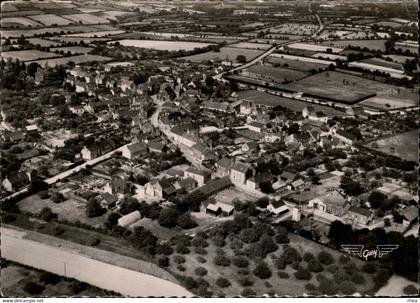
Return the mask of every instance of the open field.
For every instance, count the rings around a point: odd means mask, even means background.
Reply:
[[[192,50],[196,48],[201,48],[210,45],[206,43],[200,43],[180,41],[171,41],[149,40],[120,40],[119,43],[123,46],[129,46],[141,48],[161,50],[174,51],[184,50],[188,51]]]
[[[317,70],[321,68],[327,68],[331,64],[335,64],[335,62],[327,60],[324,60],[306,57],[282,54],[272,54],[267,57],[267,61],[273,64],[277,64],[289,68],[302,71],[309,71],[313,69]]]
[[[71,61],[75,63],[76,64],[81,64],[91,62],[102,62],[114,60],[112,58],[108,57],[101,56],[95,55],[85,54],[83,55],[79,55],[66,57],[51,59],[46,59],[34,61],[42,66],[46,66],[47,65],[51,67],[59,65],[64,65]]]
[[[1,21],[1,27],[38,27],[43,26],[39,23],[24,17],[8,17],[6,18],[2,18]]]
[[[120,11],[112,10],[109,10],[98,13],[97,15],[102,18],[116,21],[125,17],[127,17],[131,15],[135,15],[136,14],[132,12]]]
[[[370,59],[366,59],[359,61],[366,63],[381,66],[383,67],[395,69],[403,71],[404,70],[402,64],[386,61],[386,60],[378,58],[368,58]]]
[[[250,76],[254,78],[254,74],[258,75],[259,78],[264,79],[268,81],[272,81],[281,83],[287,81],[293,81],[298,80],[310,75],[310,73],[301,71],[293,70],[285,68],[278,67],[274,67],[259,65],[254,65],[244,70],[243,75],[247,76],[248,73],[252,73]]]
[[[31,39],[27,39],[31,44],[35,45],[39,45],[42,47],[54,47],[59,46],[62,44],[56,41],[52,41],[44,39],[38,38],[29,38]]]
[[[64,52],[65,54],[70,53],[71,55],[78,54],[87,54],[94,48],[89,47],[73,46],[70,46],[66,47],[58,47],[50,48],[50,51],[53,52]]]
[[[278,96],[255,90],[239,91],[238,94],[238,98],[243,99],[255,100],[259,103],[271,106],[281,106],[293,111],[297,112],[301,112],[305,107],[309,105],[315,108],[316,111],[321,111],[331,117],[336,116],[342,116],[346,115],[345,113],[333,108],[316,104],[309,104],[309,103],[292,99]]]
[[[87,37],[85,38],[94,37],[104,37],[108,36],[122,34],[126,32],[123,30],[112,30],[110,31],[98,31],[82,33],[73,34],[65,35],[67,37]]]
[[[266,39],[276,39],[285,40],[289,41],[298,40],[305,37],[304,35],[300,35],[286,34],[267,34],[263,37]]]
[[[272,45],[268,44],[252,43],[248,42],[241,42],[234,44],[230,45],[230,47],[242,48],[246,49],[250,49],[265,50],[270,48],[271,46]]]
[[[403,70],[386,67],[380,65],[363,62],[351,62],[347,64],[350,67],[356,67],[360,68],[374,72],[377,71],[386,73],[395,78],[402,78],[406,77],[406,78],[410,79],[413,77],[405,75]]]
[[[288,48],[295,49],[306,50],[318,52],[326,52],[329,48],[333,53],[337,53],[343,50],[342,48],[331,47],[327,47],[325,46],[312,44],[302,43],[295,43],[287,45]]]
[[[55,41],[59,41],[65,43],[80,43],[82,40],[83,42],[83,43],[87,44],[95,42],[108,41],[111,39],[107,38],[90,38],[72,37],[65,37],[59,36],[61,37],[51,37],[50,39]]]
[[[74,22],[74,23],[89,24],[103,24],[110,23],[110,21],[106,19],[90,14],[75,14],[71,15],[65,15],[65,18],[70,20]]]
[[[359,100],[374,96],[376,93],[376,96],[390,99],[395,98],[406,99],[415,101],[418,98],[415,91],[411,89],[403,88],[363,78],[338,72],[332,72],[330,71],[317,74],[287,85],[289,89],[336,100],[346,103],[353,103]]]
[[[35,60],[48,58],[59,57],[61,56],[53,53],[41,51],[33,49],[34,50],[25,50],[15,51],[1,52],[1,58],[5,59],[18,60],[22,62]]]
[[[262,51],[246,49],[235,48],[227,47],[220,48],[220,52],[212,52],[212,51],[200,54],[192,55],[193,56],[182,57],[181,59],[189,60],[189,61],[198,63],[209,60],[217,60],[236,61],[237,55],[242,55],[246,57],[246,61],[248,62],[262,54]]]
[[[360,105],[364,106],[364,107],[376,110],[388,110],[418,106],[419,104],[418,100],[400,98],[397,96],[384,97],[374,96],[376,97],[369,98],[361,102]]]
[[[18,202],[19,208],[23,211],[29,212],[33,214],[37,214],[45,207],[51,208],[52,212],[58,214],[58,219],[63,220],[63,219],[71,222],[75,222],[78,220],[83,223],[93,226],[102,226],[103,223],[106,217],[106,214],[99,217],[90,218],[86,216],[85,209],[87,204],[74,199],[67,200],[63,202],[58,204],[54,203],[49,199],[42,199],[37,195],[32,195]]]
[[[31,15],[30,18],[35,21],[39,22],[46,26],[50,26],[54,25],[59,26],[68,25],[74,23],[73,21],[69,20],[59,16],[51,14],[44,14],[42,15]]]
[[[333,61],[337,60],[341,60],[346,61],[347,59],[347,57],[346,56],[342,56],[334,54],[321,53],[317,53],[311,56],[311,57],[319,59],[331,60]]]
[[[323,45],[335,47],[340,48],[345,48],[349,46],[359,47],[363,48],[365,47],[372,50],[378,50],[385,51],[385,44],[386,40],[342,40],[338,41],[328,41],[323,43]]]
[[[290,41],[291,40],[281,39],[272,39],[262,38],[258,38],[256,39],[250,40],[251,43],[266,44],[280,44],[285,43]]]
[[[387,138],[378,140],[369,144],[369,147],[373,148],[381,152],[391,155],[396,156],[402,159],[412,161],[418,161],[418,132],[414,130],[400,134]]]
[[[389,58],[394,62],[402,64],[406,62],[406,60],[411,60],[415,58],[413,57],[408,56],[394,55],[385,55],[385,57]]]

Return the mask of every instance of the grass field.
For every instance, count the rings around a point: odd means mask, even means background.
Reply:
[[[70,46],[66,47],[58,47],[50,48],[50,51],[53,52],[63,52],[67,54],[68,52],[72,55],[77,54],[87,54],[94,48],[88,47],[73,46]]]
[[[38,27],[43,26],[39,23],[24,17],[8,17],[6,18],[2,18],[1,21],[1,27]]]
[[[293,83],[287,85],[288,88],[292,90],[335,100],[345,103],[353,103],[359,100],[370,97],[377,92],[376,88],[366,84],[367,80],[359,77],[336,72],[322,72]],[[370,82],[377,83],[374,80]],[[347,84],[343,84],[345,80]]]
[[[106,19],[90,14],[75,14],[71,15],[65,15],[65,18],[70,20],[74,22],[74,23],[89,24],[103,24],[110,23],[110,21]]]
[[[53,53],[41,51],[33,49],[33,50],[10,51],[6,52],[1,52],[1,58],[5,59],[18,60],[22,62],[35,60],[49,58],[57,57],[61,56]]]
[[[327,47],[322,45],[311,44],[305,43],[295,43],[287,45],[288,48],[295,49],[307,50],[311,51],[320,52],[325,52],[328,50],[326,49],[331,49],[333,53],[337,53],[343,50],[342,48],[331,47]]]
[[[362,48],[367,47],[368,49],[385,51],[385,44],[386,40],[342,40],[338,41],[332,41],[324,42],[323,45],[341,48],[345,48],[349,46],[361,47]]]
[[[389,110],[409,107],[418,106],[419,102],[416,100],[411,99],[399,98],[397,96],[393,97],[380,97],[374,96],[376,97],[369,98],[361,102],[360,105],[364,106],[367,108],[371,108],[375,110]]]
[[[249,68],[243,71],[259,75],[263,79],[270,81],[273,81],[281,83],[285,81],[293,81],[298,80],[310,75],[310,73],[301,71],[293,70],[285,68],[278,67],[274,67],[259,65],[254,65]]]
[[[304,36],[313,34],[316,30],[317,30],[318,26],[314,24],[310,24],[290,23],[286,23],[269,29],[270,33],[281,34],[293,34],[302,35]]]
[[[236,61],[237,55],[242,55],[246,57],[247,62],[262,54],[263,51],[236,48],[226,47],[220,48],[220,52],[208,52],[200,54],[184,57],[180,59],[188,60],[192,62],[196,62],[198,63],[209,60],[217,60]]]
[[[370,143],[369,146],[377,150],[387,154],[399,157],[399,158],[411,161],[418,161],[418,131],[410,131],[387,138],[378,140],[373,143]],[[376,145],[376,147],[372,147]]]
[[[123,30],[112,30],[110,31],[96,31],[83,33],[71,34],[65,36],[70,37],[87,37],[85,38],[94,37],[104,37],[108,36],[122,34],[126,32]]]
[[[403,71],[404,70],[401,64],[387,61],[383,59],[377,58],[368,58],[370,59],[366,59],[359,61],[366,63],[381,66],[383,67],[395,69]]]
[[[311,58],[295,56],[280,54],[276,54],[268,56],[266,60],[272,64],[276,65],[285,66],[288,68],[296,70],[305,72],[310,71],[314,69],[317,70],[321,68],[323,69],[328,67],[329,64],[334,63],[333,61],[322,60]]]
[[[206,43],[200,43],[180,41],[171,41],[149,40],[120,40],[119,43],[123,46],[129,46],[148,49],[164,50],[173,51],[184,50],[188,51],[192,50],[196,48],[201,48],[210,45]]]
[[[113,60],[112,58],[108,57],[101,56],[95,55],[85,54],[83,55],[79,55],[66,57],[51,59],[47,59],[34,61],[42,66],[46,66],[47,65],[51,67],[53,67],[59,65],[64,65],[71,61],[75,63],[76,64],[80,64],[97,61],[98,62],[104,62]]]
[[[32,195],[18,202],[19,208],[23,211],[29,212],[33,214],[37,214],[45,207],[51,208],[52,212],[57,214],[58,219],[65,220],[72,222],[76,222],[78,220],[83,223],[93,226],[102,225],[105,219],[106,214],[102,216],[98,217],[90,218],[86,216],[85,210],[86,206],[85,203],[73,199],[67,200],[63,202],[58,204],[54,203],[49,199],[42,199],[37,195]]]
[[[51,14],[45,14],[41,15],[36,15],[30,16],[30,19],[41,23],[46,26],[56,25],[59,26],[68,25],[74,23],[73,21],[66,19],[62,17]]]
[[[246,49],[250,49],[265,50],[270,48],[271,46],[272,45],[268,44],[252,43],[248,42],[241,42],[234,44],[230,45],[230,47],[242,48]]]
[[[47,39],[35,38],[31,38],[27,40],[34,45],[39,45],[42,47],[54,47],[59,46],[62,44],[60,43],[55,41],[45,40]]]
[[[260,103],[265,104],[272,106],[282,106],[296,112],[301,112],[308,104],[307,102],[300,101],[273,95],[255,90],[248,90],[246,91],[242,91],[238,92],[238,98],[245,99],[254,100]],[[333,108],[316,104],[310,104],[310,105],[314,107],[316,111],[322,111],[326,114],[331,117],[336,116],[342,116],[346,114]]]

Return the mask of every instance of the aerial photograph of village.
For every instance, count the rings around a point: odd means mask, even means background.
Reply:
[[[197,298],[365,297],[417,297],[419,293],[419,245],[418,146],[419,81],[418,2],[414,0],[211,0],[105,0],[31,1],[1,1],[0,107],[1,297],[14,298],[88,297]]]

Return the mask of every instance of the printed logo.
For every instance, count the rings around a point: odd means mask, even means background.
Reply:
[[[398,248],[398,244],[390,244],[386,245],[377,245],[376,249],[366,249],[365,250],[364,245],[342,245],[343,250],[350,254],[351,254],[361,257],[359,258],[364,258],[367,262],[368,258],[371,258],[375,259],[377,258],[381,258],[386,255],[390,253],[394,250]]]

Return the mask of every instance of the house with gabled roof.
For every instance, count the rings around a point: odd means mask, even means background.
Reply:
[[[267,210],[268,210],[274,214],[277,215],[283,214],[289,211],[289,207],[285,204],[283,200],[279,199],[277,200],[270,200],[268,206],[267,205]]]
[[[184,171],[184,177],[187,178],[191,178],[196,181],[199,187],[204,185],[209,180],[210,180],[211,175],[208,171],[199,170],[191,167]]]
[[[309,208],[313,208],[336,216],[341,217],[346,214],[350,206],[346,199],[340,192],[336,190],[332,190],[316,198],[309,201],[308,206]]]
[[[230,174],[230,170],[233,164],[233,162],[231,159],[224,157],[223,156],[216,164],[216,174],[221,177],[227,176]]]
[[[139,143],[135,143],[128,145],[124,146],[121,151],[122,151],[122,156],[130,160],[135,159],[133,158],[144,156],[146,153],[147,155],[148,149],[147,144],[143,142],[137,142]]]
[[[144,189],[145,189],[145,193],[146,195],[162,199],[168,197],[176,192],[176,189],[169,181],[165,179],[160,179],[162,180],[152,180],[145,184]]]
[[[14,192],[25,186],[29,184],[29,178],[27,174],[25,173],[11,173],[3,180],[2,185],[5,190],[9,192]]]
[[[250,166],[249,164],[238,161],[232,165],[230,172],[230,176],[231,180],[234,184],[238,184],[243,185],[246,183],[247,176],[250,170]]]

